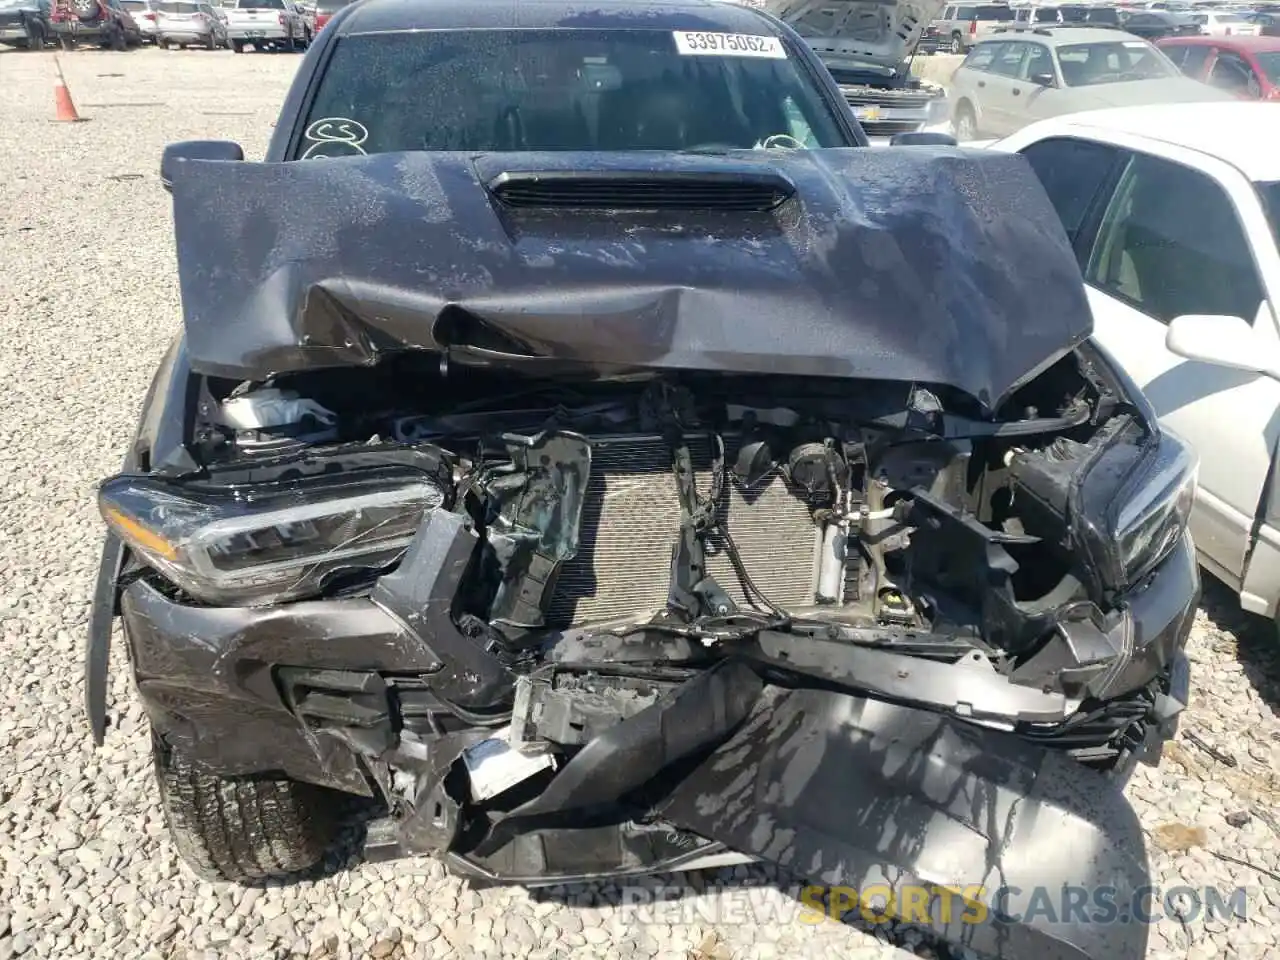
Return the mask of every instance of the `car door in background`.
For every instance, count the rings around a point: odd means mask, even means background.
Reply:
[[[1210,85],[1234,94],[1242,99],[1260,99],[1262,95],[1262,88],[1252,66],[1244,57],[1232,50],[1216,49],[1214,57],[1208,71],[1207,81]]]
[[[978,83],[981,105],[982,133],[989,136],[1004,136],[1014,132],[1026,123],[1023,105],[1026,92],[1032,85],[1022,78],[1022,66],[1030,51],[1030,44],[1024,41],[1010,40],[1000,44],[987,70],[986,76]]]
[[[1176,315],[1203,314],[1242,317],[1255,324],[1276,322],[1237,210],[1226,188],[1203,170],[1152,155],[1096,144],[1083,147],[1067,138],[1036,143],[1022,151],[1040,175],[1081,258],[1098,341],[1110,351],[1145,392],[1163,423],[1192,442],[1201,456],[1200,485],[1191,529],[1202,558],[1216,574],[1238,587],[1244,572],[1254,521],[1280,434],[1280,383],[1268,377],[1180,357],[1166,348],[1167,325]]]
[[[1025,82],[1023,88],[1016,91],[1012,117],[1018,128],[1039,119],[1046,119],[1061,112],[1062,83],[1051,49],[1045,44],[1034,41],[1027,41],[1028,52],[1021,65],[1019,78]]]

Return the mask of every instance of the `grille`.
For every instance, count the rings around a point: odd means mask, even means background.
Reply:
[[[907,89],[882,89],[859,87],[841,87],[841,92],[847,102],[852,106],[869,106],[874,105],[889,109],[925,109],[937,95],[926,91]]]
[[[680,514],[678,493],[668,448],[660,436],[594,438],[591,477],[583,509],[579,552],[562,567],[547,619],[549,625],[559,627],[630,617],[666,608],[672,551],[678,534]],[[735,541],[749,576],[771,601],[785,607],[811,604],[816,546],[810,506],[803,492],[791,486],[777,470],[745,490],[728,474],[719,515]],[[708,570],[722,588],[742,606],[747,598],[726,553],[713,537],[708,537]],[[700,493],[709,490],[710,443],[706,438],[688,438]],[[731,463],[733,442],[726,438]]]
[[[869,136],[883,137],[906,132],[915,132],[926,121],[928,104],[934,99],[934,95],[926,91],[907,89],[877,89],[861,87],[841,87],[841,92],[848,104],[854,108],[875,106],[886,112],[891,111],[896,115],[887,116],[883,115],[875,119],[859,119],[859,123]]]

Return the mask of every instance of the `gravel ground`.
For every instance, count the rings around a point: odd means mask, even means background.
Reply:
[[[112,726],[105,749],[94,751],[81,707],[81,652],[101,530],[91,496],[95,481],[116,469],[153,369],[180,317],[165,196],[155,176],[163,143],[190,137],[231,137],[259,158],[297,58],[285,56],[147,52],[125,54],[81,52],[64,57],[65,74],[86,124],[53,124],[53,54],[0,53],[0,371],[10,399],[0,407],[0,489],[7,508],[0,515],[0,696],[11,706],[0,718],[0,960],[20,955],[64,958],[568,956],[733,958],[785,956],[907,957],[864,927],[793,922],[794,900],[758,887],[770,874],[741,868],[671,881],[696,884],[669,922],[642,924],[615,887],[558,888],[536,896],[520,889],[473,889],[424,859],[381,865],[359,863],[324,880],[287,887],[243,888],[198,883],[181,867],[163,826],[150,769],[146,726],[119,656],[113,664]],[[1230,770],[1184,740],[1171,746],[1159,769],[1140,768],[1128,790],[1149,832],[1153,876],[1165,889],[1180,884],[1249,889],[1248,921],[1164,920],[1153,928],[1150,958],[1274,957],[1280,938],[1280,886],[1260,870],[1280,871],[1280,837],[1259,815],[1233,827],[1226,816],[1254,806],[1273,808],[1280,762],[1280,667],[1271,626],[1241,616],[1227,593],[1211,585],[1192,640],[1194,700],[1186,726],[1236,755],[1240,766]],[[898,930],[893,939],[920,956],[937,955],[911,931]]]

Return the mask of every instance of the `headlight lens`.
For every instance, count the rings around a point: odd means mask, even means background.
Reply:
[[[235,605],[269,604],[316,594],[327,579],[343,571],[380,568],[394,561],[411,542],[425,512],[445,504],[445,491],[418,472],[399,468],[376,469],[352,474],[232,488],[208,488],[137,476],[121,476],[103,483],[98,494],[99,509],[110,528],[151,566],[198,600]]]
[[[1112,528],[1112,541],[1121,584],[1131,585],[1139,581],[1169,554],[1185,531],[1193,504],[1198,472],[1198,460],[1187,444],[1167,433],[1160,436],[1156,449],[1147,456],[1128,484],[1119,493]]]

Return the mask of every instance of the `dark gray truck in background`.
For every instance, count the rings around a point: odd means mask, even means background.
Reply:
[[[911,59],[926,29],[944,7],[942,0],[901,0],[884,4],[867,0],[764,0],[755,4],[786,23],[805,40],[836,79],[841,92],[874,145],[885,145],[895,134],[913,132],[950,132],[948,105],[944,88],[911,75]]]

